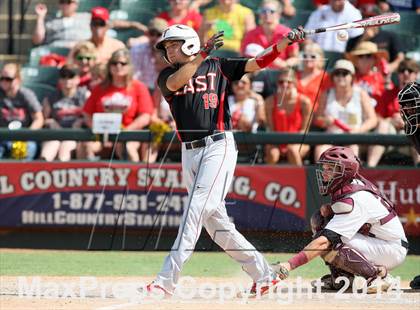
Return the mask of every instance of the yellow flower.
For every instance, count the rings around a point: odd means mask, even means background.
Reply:
[[[172,131],[171,127],[167,124],[164,122],[153,122],[149,127],[153,137],[152,138],[152,143],[156,146],[157,146],[161,143],[163,138],[165,134]]]
[[[16,159],[25,159],[27,156],[27,142],[25,141],[15,141],[12,143],[11,152],[11,158]]]

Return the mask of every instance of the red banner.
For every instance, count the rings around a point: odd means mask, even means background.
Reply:
[[[365,169],[362,174],[375,183],[382,192],[396,205],[398,214],[403,225],[407,235],[413,235],[420,236],[420,169]]]

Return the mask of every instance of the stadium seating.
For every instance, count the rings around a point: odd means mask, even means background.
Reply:
[[[343,53],[337,52],[328,51],[324,51],[325,63],[325,67],[327,71],[331,71],[335,63],[338,59],[342,59],[344,57]]]
[[[292,0],[292,3],[294,7],[295,7],[297,11],[302,10],[308,10],[312,11],[316,9],[315,4],[314,6],[313,0]]]
[[[69,52],[69,48],[61,47],[56,47],[47,45],[43,45],[35,48],[32,48],[30,52],[29,61],[29,65],[34,66],[38,66],[39,64],[40,57],[53,53],[59,54],[57,55],[67,56]]]
[[[113,20],[123,20],[136,21],[141,23],[147,25],[150,20],[155,17],[155,13],[153,11],[147,10],[142,10],[138,9],[140,10],[127,11],[123,10],[114,10],[110,12],[110,19]]]
[[[58,68],[54,67],[49,67],[40,66],[36,67],[23,67],[21,73],[22,71],[22,78],[24,83],[31,83],[44,84],[49,85],[53,87],[56,87],[59,76],[59,72]]]
[[[119,0],[119,9],[127,12],[131,12],[148,10],[155,13],[154,14],[155,16],[157,12],[165,11],[169,6],[168,1],[166,0],[145,0],[141,1],[137,0]]]
[[[37,83],[25,83],[24,81],[23,86],[28,88],[32,90],[36,95],[39,101],[42,103],[43,99],[48,95],[56,91],[56,88],[53,87],[49,85]]]
[[[119,0],[80,0],[79,2],[78,11],[81,12],[88,12],[94,7],[101,6],[107,8],[117,7],[118,1]]]
[[[304,27],[312,11],[298,10],[297,10],[296,14],[293,18],[289,19],[283,18],[281,21],[281,22],[291,28],[295,28],[302,25]]]
[[[211,55],[217,57],[225,57],[229,58],[240,57],[240,54],[236,51],[225,49],[220,49],[212,52]]]

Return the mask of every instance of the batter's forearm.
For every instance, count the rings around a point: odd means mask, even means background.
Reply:
[[[172,91],[176,91],[188,83],[188,82],[193,76],[196,72],[198,68],[204,60],[203,55],[202,57],[199,53],[196,58],[192,61],[183,65],[181,68],[171,75],[169,77],[166,83],[167,88]]]
[[[266,67],[272,63],[279,55],[281,51],[285,49],[291,42],[286,36],[282,40],[266,49],[259,55],[254,58],[249,59],[245,67],[245,72],[252,72],[260,70]]]

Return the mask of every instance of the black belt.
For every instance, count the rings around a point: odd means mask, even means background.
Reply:
[[[205,147],[208,140],[209,139],[210,139],[214,142],[225,139],[226,138],[226,134],[224,133],[218,133],[201,139],[192,141],[190,142],[185,142],[185,146],[187,150]]]

